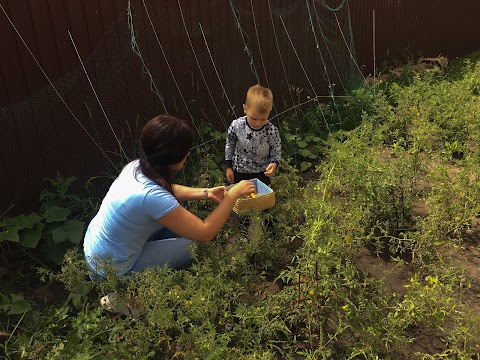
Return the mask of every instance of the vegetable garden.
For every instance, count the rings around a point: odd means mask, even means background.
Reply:
[[[0,220],[0,282],[0,345],[6,359],[334,359],[480,359],[480,69],[479,52],[443,67],[409,64],[393,71],[384,68],[380,75],[335,101],[337,106],[323,103],[287,114],[279,123],[286,158],[272,182],[276,202],[272,211],[233,215],[221,233],[211,243],[199,243],[195,249],[195,263],[188,269],[175,271],[163,266],[127,278],[111,276],[97,284],[89,281],[80,246],[84,228],[99,206],[98,191],[88,183],[83,194],[69,192],[74,179],[60,176],[47,182],[39,211],[11,218],[5,213]],[[200,186],[224,184],[222,134],[205,123],[200,129],[209,146],[194,148],[185,171],[178,174],[178,181]],[[113,316],[100,310],[99,298],[112,290],[146,311],[142,316]],[[201,217],[215,205],[202,203],[185,205]],[[249,227],[245,227],[241,217],[249,217]]]

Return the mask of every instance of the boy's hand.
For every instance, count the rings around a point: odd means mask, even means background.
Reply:
[[[277,164],[275,163],[270,163],[266,169],[267,170],[263,173],[268,177],[271,177],[275,171],[277,167]]]
[[[232,168],[228,168],[226,169],[226,173],[227,181],[231,184],[235,183],[234,182],[234,173]]]

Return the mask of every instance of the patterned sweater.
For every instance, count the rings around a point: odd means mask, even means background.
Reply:
[[[234,171],[242,173],[253,173],[264,172],[269,164],[273,162],[278,164],[281,159],[281,139],[277,127],[268,121],[261,129],[254,129],[250,127],[247,121],[247,117],[244,116],[232,121],[229,127],[226,140],[225,153],[226,166],[233,168]]]

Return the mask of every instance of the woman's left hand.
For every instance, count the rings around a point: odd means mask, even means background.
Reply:
[[[207,199],[212,201],[218,204],[219,203],[221,202],[224,196],[224,192],[226,189],[226,187],[224,186],[219,186],[215,187],[207,189],[207,194],[208,192]]]

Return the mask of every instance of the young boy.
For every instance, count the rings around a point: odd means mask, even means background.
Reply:
[[[246,116],[233,120],[228,130],[225,149],[226,171],[226,176],[229,183],[237,183],[242,180],[248,180],[253,178],[257,178],[266,184],[270,186],[270,178],[274,173],[278,166],[281,159],[281,141],[278,128],[267,120],[272,109],[273,101],[273,96],[270,90],[257,84],[249,88],[247,92],[246,99],[243,109]]]

